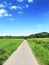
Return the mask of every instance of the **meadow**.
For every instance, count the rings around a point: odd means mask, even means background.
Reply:
[[[8,58],[18,47],[21,43],[22,43],[23,39],[0,39],[0,65],[1,65],[7,60],[5,59],[9,59]]]
[[[36,57],[36,58],[40,64],[41,65],[49,65],[49,38],[29,38],[31,39],[27,39],[31,49],[32,49],[33,52]]]

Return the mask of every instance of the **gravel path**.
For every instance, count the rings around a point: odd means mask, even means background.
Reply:
[[[23,42],[18,48],[8,59],[3,65],[39,65],[34,56],[29,46],[27,41],[25,39]]]

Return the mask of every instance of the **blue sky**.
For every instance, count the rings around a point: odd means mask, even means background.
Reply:
[[[11,1],[7,0],[0,0],[0,35],[14,35],[18,36],[19,35],[28,35],[39,32],[49,32],[49,0],[9,0]]]

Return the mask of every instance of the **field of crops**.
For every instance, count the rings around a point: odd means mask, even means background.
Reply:
[[[0,39],[0,65],[2,65],[9,56],[14,52],[21,43],[23,40],[21,39]]]
[[[29,44],[37,59],[40,64],[41,65],[49,65],[49,38],[31,38],[33,39],[28,39]]]

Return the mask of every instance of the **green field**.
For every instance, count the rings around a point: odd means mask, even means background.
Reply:
[[[23,39],[0,39],[0,65],[2,65],[6,60],[6,58],[7,60],[9,56],[16,50],[18,46],[22,43]]]
[[[29,44],[37,59],[40,64],[41,65],[49,65],[49,38],[32,38],[28,39]]]

